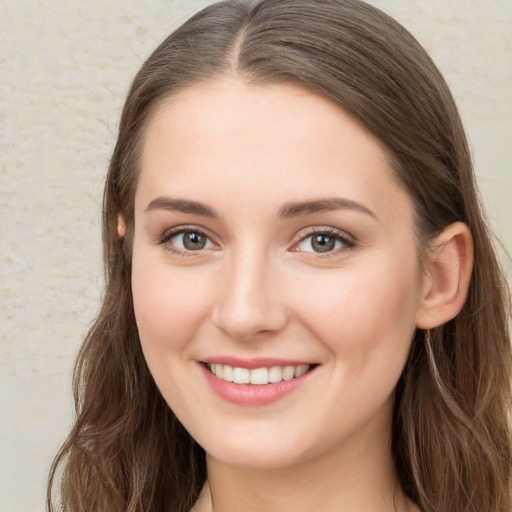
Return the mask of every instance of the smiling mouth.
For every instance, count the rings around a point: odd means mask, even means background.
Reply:
[[[243,384],[264,385],[278,383],[284,381],[290,381],[303,375],[312,369],[314,365],[305,364],[299,365],[263,367],[251,369],[240,367],[234,367],[229,365],[221,364],[205,363],[206,368],[219,379],[237,384]]]

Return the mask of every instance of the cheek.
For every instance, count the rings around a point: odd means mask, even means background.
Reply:
[[[145,259],[134,252],[132,272],[132,286],[135,315],[142,345],[145,353],[150,356],[149,352],[161,349],[182,349],[197,331],[208,314],[208,279],[204,278],[196,270],[184,271],[178,271],[169,266],[156,263],[149,265],[143,265]]]
[[[383,256],[370,265],[338,270],[336,274],[318,278],[298,287],[295,296],[295,305],[301,312],[302,321],[324,341],[332,351],[352,359],[360,359],[362,365],[370,353],[374,353],[393,358],[393,352],[399,351],[399,358],[407,352],[415,329],[416,310],[418,305],[419,285],[415,286],[417,279],[416,267],[408,259],[397,263],[392,257],[386,260]]]

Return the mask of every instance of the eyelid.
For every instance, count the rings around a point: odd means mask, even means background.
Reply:
[[[170,243],[170,240],[175,236],[189,232],[192,232],[200,234],[206,237],[211,243],[214,246],[213,249],[220,247],[206,229],[191,225],[181,225],[166,230],[154,240],[154,243],[158,245],[163,245],[169,252],[185,256],[198,256],[209,250],[212,250],[212,247],[207,248],[194,251],[190,250],[183,250]]]
[[[303,253],[304,257],[313,258],[325,258],[334,257],[354,248],[356,244],[354,237],[345,232],[330,226],[317,226],[313,227],[309,227],[302,230],[297,234],[297,238],[290,251]],[[298,248],[299,244],[308,238],[315,235],[327,235],[335,238],[343,243],[343,247],[323,253],[312,251],[302,251]]]
[[[336,256],[343,252],[353,249],[356,244],[354,237],[345,232],[330,226],[310,226],[299,231],[296,236],[296,240],[289,250],[293,252],[299,252],[303,253],[304,257],[315,258],[327,258]],[[158,245],[164,245],[169,252],[185,256],[201,256],[205,251],[216,250],[221,246],[216,242],[213,236],[205,229],[196,225],[180,225],[166,230],[153,241]],[[320,234],[325,235],[338,239],[344,246],[324,253],[312,251],[305,251],[298,249],[298,245],[309,237]],[[203,235],[210,241],[213,246],[205,249],[194,250],[183,250],[169,243],[172,238],[176,236],[188,232],[194,232]]]

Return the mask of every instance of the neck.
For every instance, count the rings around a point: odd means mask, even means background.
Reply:
[[[382,442],[363,438],[347,440],[341,446],[336,446],[321,456],[308,458],[286,467],[265,469],[247,467],[243,468],[228,465],[208,455],[207,460],[208,479],[210,488],[205,491],[212,494],[205,501],[209,502],[204,510],[215,512],[226,512],[236,510],[243,510],[247,512],[281,512],[285,510],[294,510],[294,512],[311,512],[321,508],[322,512],[406,512],[411,510],[397,479],[390,447],[391,432],[388,436],[381,436]]]

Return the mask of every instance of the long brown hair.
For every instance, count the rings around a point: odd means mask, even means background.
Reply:
[[[206,477],[204,452],[185,431],[159,393],[144,361],[134,317],[130,283],[134,200],[142,135],[152,113],[162,101],[188,85],[226,74],[236,74],[251,83],[293,83],[325,97],[353,116],[387,148],[396,175],[414,202],[419,251],[448,225],[459,220],[470,226],[476,251],[468,299],[457,318],[427,333],[418,330],[396,392],[392,448],[403,491],[425,512],[508,512],[512,509],[511,488],[510,382],[511,354],[507,322],[510,317],[509,292],[494,253],[476,189],[469,150],[457,109],[443,77],[418,42],[392,18],[359,0],[264,0],[257,2],[230,0],[203,9],[172,34],[152,54],[135,77],[122,112],[117,143],[111,161],[104,194],[103,230],[106,289],[101,310],[78,355],[74,376],[76,423],[51,467],[48,490],[48,511],[54,511],[52,492],[57,475],[60,480],[60,511],[186,512],[191,508]],[[126,237],[117,235],[118,214],[123,215],[127,225]]]

